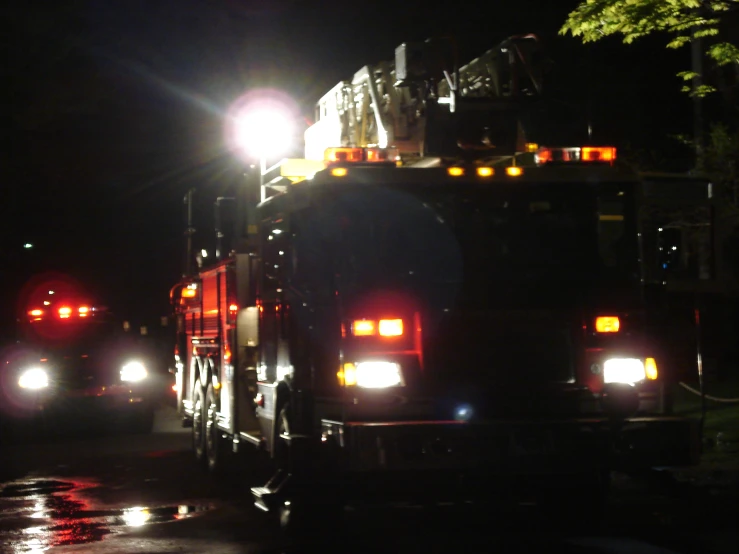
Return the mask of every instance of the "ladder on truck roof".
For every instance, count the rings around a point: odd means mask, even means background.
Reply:
[[[338,146],[391,146],[397,148],[406,164],[427,156],[487,158],[506,157],[522,151],[526,138],[522,117],[527,106],[541,95],[542,85],[538,40],[535,35],[523,35],[509,38],[462,67],[454,67],[453,53],[446,42],[403,43],[395,50],[395,63],[383,62],[360,69],[350,81],[341,81],[316,103],[315,123],[305,132],[305,155],[306,159],[321,160],[327,148]]]

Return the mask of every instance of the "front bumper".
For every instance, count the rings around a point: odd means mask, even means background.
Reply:
[[[99,386],[92,386],[81,389],[64,390],[54,386],[37,391],[20,390],[15,394],[12,402],[14,406],[13,415],[19,419],[79,417],[91,418],[112,415],[138,414],[153,409],[153,396],[147,385],[134,386],[119,384]]]
[[[291,469],[287,472],[279,472],[263,487],[252,487],[256,507],[266,511],[275,509],[288,500],[305,496],[321,501],[362,502],[483,500],[516,498],[552,485],[566,491],[579,486],[588,489],[601,484],[604,475],[613,470],[632,470],[658,466],[691,465],[698,462],[699,446],[696,422],[678,418],[632,418],[616,422],[604,419],[574,419],[559,421],[495,421],[484,423],[462,423],[451,421],[343,422],[322,420],[322,432],[318,456],[313,450],[317,444],[309,437],[291,436],[290,441]]]
[[[489,475],[580,473],[596,470],[629,469],[662,466],[683,466],[697,464],[700,451],[697,423],[683,418],[657,417],[643,417],[616,421],[602,418],[555,421],[495,421],[483,423],[433,422],[428,421],[383,423],[322,421],[322,446],[332,450],[338,460],[337,469],[347,473],[439,470],[482,471]]]

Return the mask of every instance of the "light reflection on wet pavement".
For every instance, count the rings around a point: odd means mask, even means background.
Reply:
[[[19,480],[5,484],[0,490],[0,534],[3,548],[15,554],[44,552],[53,547],[89,543],[102,540],[106,535],[123,533],[136,527],[185,519],[202,514],[214,508],[213,503],[198,503],[151,507],[135,506],[119,509],[100,509],[93,507],[81,492],[98,485],[94,481],[71,480],[58,480],[45,478]]]
[[[491,552],[502,554],[528,554],[532,552],[561,552],[565,554],[710,554],[738,553],[736,533],[737,510],[736,487],[709,494],[690,486],[650,493],[642,482],[620,476],[614,480],[614,494],[604,530],[565,530],[554,528],[530,506],[509,514],[492,514],[482,506],[466,510],[407,507],[403,509],[347,510],[341,521],[324,519],[316,529],[315,536],[292,540],[279,536],[274,519],[255,510],[248,487],[263,483],[266,476],[252,457],[240,460],[226,477],[212,478],[192,461],[190,429],[183,429],[175,409],[160,410],[153,434],[126,436],[77,436],[28,441],[0,446],[0,553],[127,554],[138,552],[149,554],[315,553],[332,554]]]
[[[554,551],[569,554],[594,554],[621,553],[666,554],[699,552],[690,548],[665,548],[618,532],[618,524],[611,536],[575,536],[554,532],[525,509],[516,515],[477,513],[477,517],[450,518],[446,509],[429,511],[420,507],[398,508],[378,519],[368,512],[349,510],[344,524],[337,527],[331,521],[321,525],[316,537],[298,543],[277,538],[264,520],[239,507],[205,502],[191,502],[167,505],[111,507],[105,504],[97,505],[94,499],[101,484],[95,480],[47,477],[16,480],[0,486],[0,551],[14,554],[47,552],[60,546],[62,552],[103,552],[110,554],[192,552],[214,552],[228,554],[239,552],[295,554],[309,552],[340,553],[381,552],[409,552],[492,551],[510,554]],[[208,514],[218,514],[217,519],[203,518],[185,527],[158,525]]]

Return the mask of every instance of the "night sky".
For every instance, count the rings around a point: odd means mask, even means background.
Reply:
[[[690,103],[679,91],[675,71],[689,68],[689,51],[667,52],[656,38],[627,48],[614,39],[587,48],[571,38],[558,38],[557,31],[576,1],[528,0],[488,2],[492,7],[481,11],[481,2],[322,2],[219,0],[61,0],[54,2],[13,2],[6,19],[6,84],[10,92],[2,106],[4,145],[2,151],[1,276],[3,285],[3,323],[12,320],[18,290],[32,274],[53,269],[72,273],[126,317],[140,320],[168,313],[167,293],[183,270],[184,193],[193,186],[199,199],[196,245],[213,248],[212,203],[216,196],[230,194],[243,164],[227,150],[224,140],[224,118],[229,105],[250,88],[275,87],[291,95],[305,117],[311,117],[314,102],[341,79],[347,79],[362,66],[394,57],[394,48],[402,42],[448,35],[457,37],[462,64],[512,34],[538,33],[552,62],[544,88],[557,113],[552,113],[552,128],[566,123],[584,130],[588,119],[593,125],[595,141],[638,151],[664,165],[672,160],[670,134],[690,133]]]

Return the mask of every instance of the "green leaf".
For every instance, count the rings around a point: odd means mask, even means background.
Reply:
[[[699,74],[697,72],[689,71],[682,71],[676,75],[686,81],[690,80],[696,77],[699,77]]]
[[[732,44],[725,42],[711,45],[707,51],[708,56],[715,60],[719,66],[734,63],[739,63],[739,48]]]
[[[739,8],[739,0],[584,0],[570,13],[558,33],[578,37],[583,43],[594,42],[610,36],[620,36],[625,44],[630,44],[640,38],[657,33],[666,35],[666,48],[675,49],[685,46],[695,38],[705,38],[719,37],[722,18],[731,8]],[[720,66],[739,62],[739,49],[732,43],[724,41],[711,44],[705,53]],[[705,96],[716,89],[704,84],[696,90],[686,86],[681,89],[695,96]],[[689,80],[697,76],[691,72],[682,72],[677,75],[684,80]]]

